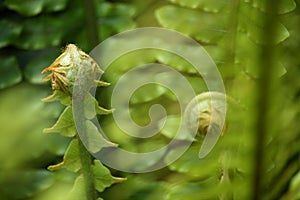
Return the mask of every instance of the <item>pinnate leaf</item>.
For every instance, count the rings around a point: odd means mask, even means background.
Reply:
[[[261,19],[265,18],[267,14],[260,11],[252,7],[245,3],[242,3],[239,10],[240,14],[239,23],[238,28],[240,32],[245,32],[249,38],[250,39],[255,43],[259,45],[263,45],[267,43],[260,37],[263,34],[265,34],[265,30],[263,22]],[[277,44],[285,40],[289,37],[289,33],[287,29],[286,29],[284,25],[276,21],[274,24],[276,31],[276,36],[274,37],[274,41],[271,41],[273,45]]]
[[[64,136],[68,137],[72,137],[76,135],[76,130],[75,125],[73,120],[73,116],[72,107],[70,106],[68,106],[63,112],[55,124],[50,128],[48,128],[44,129],[44,132],[47,133],[56,132],[54,133],[59,133]]]
[[[277,0],[280,2],[279,4],[277,13],[280,14],[288,13],[296,8],[296,4],[294,0]],[[260,10],[261,11],[270,13],[271,12],[275,12],[266,7],[266,0],[245,0],[243,1],[249,3],[252,7]]]
[[[78,143],[78,139],[73,139],[70,144],[65,154],[62,162],[58,164],[49,166],[48,169],[51,170],[55,170],[63,168],[65,168],[73,172],[76,172],[80,170],[81,166],[79,150]]]
[[[31,18],[25,19],[24,23],[22,24],[24,25],[21,33],[19,37],[15,40],[14,41],[14,45],[15,45],[20,48],[25,49],[37,50],[45,48],[50,46],[54,46],[59,45],[63,36],[64,32],[57,31],[57,30],[61,30],[65,27],[63,16],[58,16],[58,20],[53,20],[53,18],[45,15],[46,16],[35,17],[37,18]]]
[[[228,2],[228,0],[208,0],[210,1],[204,0],[169,0],[170,2],[178,4],[181,6],[192,8],[199,8],[203,10],[203,11],[210,12],[219,12]]]
[[[91,121],[87,120],[85,122],[87,145],[88,150],[93,153],[95,153],[99,151],[104,147],[112,147],[117,146],[117,145],[105,139],[102,135],[98,130],[98,129]]]
[[[5,3],[7,7],[17,12],[22,15],[27,16],[33,16],[38,14],[42,12],[44,9],[48,11],[59,11],[65,8],[67,3],[67,0],[51,0],[53,1],[47,0],[25,0],[27,1],[19,0],[6,0]]]
[[[157,10],[156,16],[160,24],[166,28],[174,29],[190,36],[201,42],[208,43],[217,43],[224,35],[226,27],[226,16],[214,13],[199,12],[198,10],[187,9],[174,6],[165,6]]]
[[[37,0],[29,0],[25,1],[21,0],[6,0],[5,3],[7,7],[18,12],[19,13],[26,16],[33,16],[38,14],[42,11],[43,5],[43,0],[35,1]]]
[[[6,46],[12,43],[18,36],[21,33],[22,27],[21,25],[14,22],[3,19],[1,20],[0,21],[0,30],[1,28],[0,37],[0,46],[1,48]]]
[[[99,160],[95,160],[94,163],[94,165],[92,167],[93,173],[94,175],[95,187],[97,190],[97,191],[101,192],[106,188],[112,185],[113,183],[125,181],[127,179],[125,178],[121,178],[113,177],[108,169],[104,166],[103,166]]]
[[[72,101],[70,96],[63,92],[58,90],[55,90],[52,95],[49,96],[42,99],[42,101],[47,102],[59,101],[64,105],[68,106],[71,105],[71,101]]]
[[[100,106],[97,100],[89,93],[85,95],[84,102],[84,107],[85,117],[88,119],[93,119],[96,115],[97,114],[102,115],[111,114],[112,112],[112,110],[106,109]]]

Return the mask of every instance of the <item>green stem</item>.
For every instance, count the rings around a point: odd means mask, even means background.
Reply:
[[[85,0],[84,3],[85,7],[86,19],[87,32],[88,36],[88,40],[90,47],[90,49],[94,47],[99,44],[99,39],[98,28],[97,17],[95,7],[96,7],[95,4],[94,0]]]
[[[272,13],[266,13],[263,22],[264,28],[267,32],[262,32],[260,36],[265,43],[266,44],[262,46],[262,50],[259,56],[259,61],[258,66],[260,70],[260,76],[258,86],[258,94],[256,115],[256,133],[255,144],[254,171],[253,189],[252,194],[252,199],[255,200],[263,199],[264,191],[263,192],[264,170],[265,144],[265,140],[266,136],[269,131],[268,126],[269,112],[269,108],[271,97],[272,76],[274,71],[274,64],[273,59],[275,54],[274,48],[276,48],[272,44],[276,35],[276,31],[274,23],[278,7],[278,1],[266,0],[265,3],[266,10],[272,10]]]
[[[91,165],[92,167],[92,158],[88,151],[87,151],[85,147],[80,139],[78,139],[78,143],[80,156],[80,160],[82,165],[82,172],[84,177],[85,187],[86,194],[87,200],[96,200],[96,193],[94,183],[94,179],[92,170]]]

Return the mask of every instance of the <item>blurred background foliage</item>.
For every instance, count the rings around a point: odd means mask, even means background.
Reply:
[[[45,104],[39,100],[51,93],[50,85],[41,83],[41,70],[50,65],[60,53],[62,47],[69,43],[74,43],[86,52],[111,35],[138,27],[157,26],[175,30],[191,37],[203,45],[216,63],[223,77],[227,93],[240,103],[237,107],[229,105],[226,128],[224,135],[210,155],[201,161],[197,157],[202,138],[198,138],[191,147],[179,160],[160,170],[144,174],[128,174],[112,170],[112,174],[129,178],[124,182],[113,186],[105,190],[101,195],[104,199],[167,199],[177,200],[186,199],[254,199],[256,182],[260,185],[259,199],[282,199],[287,200],[300,199],[300,112],[300,64],[299,55],[300,33],[300,15],[299,0],[280,0],[273,3],[278,5],[278,9],[272,10],[267,0],[153,0],[146,1],[132,0],[25,0],[1,0],[0,5],[0,159],[0,199],[35,199],[39,200],[64,199],[66,193],[74,186],[74,176],[66,170],[60,170],[51,174],[47,169],[47,165],[59,163],[70,141],[56,134],[43,134],[42,129],[53,124],[63,109],[57,103]],[[136,91],[131,99],[131,115],[138,124],[143,125],[149,123],[148,111],[151,105],[158,103],[164,106],[169,116],[166,125],[158,135],[147,140],[131,138],[120,130],[110,115],[99,119],[111,140],[125,149],[137,152],[147,152],[165,145],[173,138],[180,119],[177,98],[167,89],[154,84],[145,86]],[[109,107],[111,93],[114,85],[123,73],[139,65],[149,63],[160,63],[174,67],[187,78],[197,93],[207,91],[205,83],[189,63],[172,54],[155,50],[142,50],[127,54],[115,61],[105,74],[104,79],[112,83],[111,87],[99,90],[97,94],[103,106]],[[264,77],[261,68],[268,69],[270,89],[265,92],[265,100],[259,93]],[[263,148],[259,148],[256,135],[260,129],[258,120],[264,120],[262,124],[267,124]],[[273,68],[264,65],[264,61],[261,55],[267,49],[271,52]],[[261,174],[254,170],[259,160],[262,160]],[[269,30],[265,23],[271,16],[273,32]],[[262,109],[259,99],[267,101],[267,110]],[[166,74],[159,74],[169,81],[175,80]],[[267,118],[260,117],[266,110]],[[255,153],[257,149],[261,150],[261,156]],[[274,38],[269,36],[275,32]]]

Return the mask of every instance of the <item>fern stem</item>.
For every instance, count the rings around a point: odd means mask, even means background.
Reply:
[[[266,44],[262,46],[262,50],[259,56],[259,61],[258,65],[260,72],[260,77],[258,85],[258,94],[256,115],[256,127],[255,150],[254,175],[253,186],[252,199],[255,200],[263,199],[263,195],[264,193],[263,188],[264,174],[265,142],[265,138],[269,131],[268,127],[269,123],[269,108],[271,97],[272,76],[274,71],[274,62],[273,60],[275,51],[274,50],[274,45],[273,45],[276,34],[276,30],[274,24],[276,18],[276,14],[278,9],[278,1],[266,0],[265,5],[266,10],[272,11],[272,13],[266,13],[264,18],[262,19],[263,21],[264,28],[267,32],[262,32],[260,36],[265,43]]]
[[[79,147],[80,159],[82,166],[82,172],[84,177],[85,187],[86,194],[87,200],[96,200],[96,193],[94,183],[94,179],[92,170],[91,165],[92,167],[92,158],[88,151],[86,149],[81,140],[79,138],[78,143]]]
[[[99,41],[98,26],[96,13],[95,8],[95,4],[94,0],[85,0],[84,3],[85,7],[86,19],[86,24],[88,37],[88,41],[91,48],[96,47],[94,46],[98,45]]]

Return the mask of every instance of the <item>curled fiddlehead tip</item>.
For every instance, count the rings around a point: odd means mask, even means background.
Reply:
[[[76,77],[80,68],[85,68],[81,71],[87,72],[87,77],[93,77],[96,81],[96,75],[103,72],[97,63],[87,54],[80,49],[74,44],[68,44],[61,55],[48,67],[43,70],[42,74],[49,72],[52,72],[42,79],[43,81],[47,81],[51,80],[52,89],[61,91],[67,94],[71,93],[72,86],[74,85]]]
[[[187,106],[185,110],[185,121],[187,128],[191,131],[197,131],[197,135],[204,137],[210,129],[213,133],[215,130],[221,131],[221,135],[224,126],[226,111],[226,98],[225,94],[217,92],[205,92],[196,96]]]

